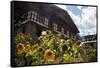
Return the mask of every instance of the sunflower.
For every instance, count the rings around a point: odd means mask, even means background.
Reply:
[[[49,49],[47,49],[44,54],[44,59],[47,61],[54,61],[55,59],[55,53]]]
[[[41,47],[38,48],[39,52],[43,52],[45,50]]]
[[[29,49],[29,53],[30,55],[34,55],[37,51],[39,46],[37,45],[39,44],[36,44],[32,45]]]
[[[20,54],[18,55],[23,54],[25,53],[25,45],[20,43],[19,43],[16,48],[17,50],[17,54]]]
[[[46,31],[42,31],[42,35],[46,35],[48,33]]]
[[[24,34],[22,33],[17,34],[20,36],[24,36]]]
[[[18,36],[22,38],[26,37],[25,36],[23,33],[19,33]]]
[[[70,61],[71,60],[71,56],[68,54],[63,54],[63,59],[65,60],[63,60],[65,63]]]
[[[15,42],[18,43],[24,43],[25,41],[25,35],[22,33],[21,33],[17,34],[17,36],[15,38]]]
[[[26,45],[25,46],[25,52],[28,52],[30,50],[31,46],[32,45],[28,44]]]
[[[34,44],[33,46],[32,44],[32,49],[34,50],[38,48],[40,46],[38,44]]]

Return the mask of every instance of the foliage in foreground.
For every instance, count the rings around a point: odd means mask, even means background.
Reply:
[[[79,45],[73,42],[72,39],[68,38],[67,39],[62,38],[61,34],[54,34],[50,31],[46,30],[48,31],[43,31],[41,35],[42,36],[36,37],[32,36],[28,34],[29,35],[27,35],[20,33],[16,35],[15,40],[15,44],[16,46],[15,51],[16,49],[15,53],[16,51],[15,55],[16,59],[15,57],[15,63],[17,66],[32,65],[47,64],[52,64],[67,63],[83,62],[86,62],[90,60],[90,58],[84,59],[87,57],[83,56],[85,55],[87,54],[88,50],[87,52],[86,51],[87,49],[86,50],[83,48],[79,47]],[[93,57],[97,57],[94,54],[96,53],[95,49],[91,49],[90,53],[87,55],[92,55]],[[86,54],[83,54],[85,50]],[[83,51],[79,50],[82,49]]]

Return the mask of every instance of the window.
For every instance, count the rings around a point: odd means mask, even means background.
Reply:
[[[53,29],[57,31],[57,24],[54,23],[53,25]]]
[[[38,13],[37,15],[37,12],[32,11],[32,19],[36,22],[42,23],[41,22],[41,17]]]
[[[37,12],[35,12],[34,15],[34,20],[37,21]]]
[[[31,11],[29,11],[28,14],[27,19],[31,19]]]
[[[38,22],[40,23],[44,23],[43,18],[42,16],[38,16]]]
[[[69,38],[69,31],[67,31],[67,35]]]
[[[48,25],[48,19],[46,17],[45,20],[44,24],[47,25]]]
[[[40,17],[41,23],[44,23],[44,17]]]
[[[34,19],[35,13],[36,12],[32,11],[32,19]]]
[[[48,26],[48,18],[42,17],[41,15],[34,11],[29,11],[27,17],[28,20],[32,20],[37,23],[40,23],[44,25]]]
[[[41,23],[39,21],[39,17],[41,16],[37,15],[36,18],[36,22],[37,22]]]
[[[42,18],[39,14],[38,17],[38,21],[39,23],[43,23],[43,16]]]
[[[64,28],[62,26],[61,31],[63,34],[64,32]]]

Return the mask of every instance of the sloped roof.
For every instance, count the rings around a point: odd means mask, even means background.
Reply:
[[[53,4],[47,3],[33,2],[25,2],[21,1],[17,1],[13,4],[15,4],[15,8],[16,8],[20,9],[19,10],[19,13],[20,15],[26,12],[31,10],[35,10],[43,14],[47,14],[45,15],[49,16],[54,13],[60,18],[64,20],[65,21],[67,21],[65,22],[69,25],[67,26],[71,26],[70,27],[75,33],[79,33],[79,30],[78,29],[71,18],[67,11],[58,7]],[[15,9],[15,11],[15,12],[18,10]],[[15,15],[16,15],[17,14],[15,14]]]

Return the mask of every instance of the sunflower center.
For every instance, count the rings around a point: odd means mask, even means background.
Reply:
[[[50,52],[48,52],[47,55],[52,55],[52,53]]]
[[[22,47],[23,46],[19,45],[19,49],[22,49]]]

